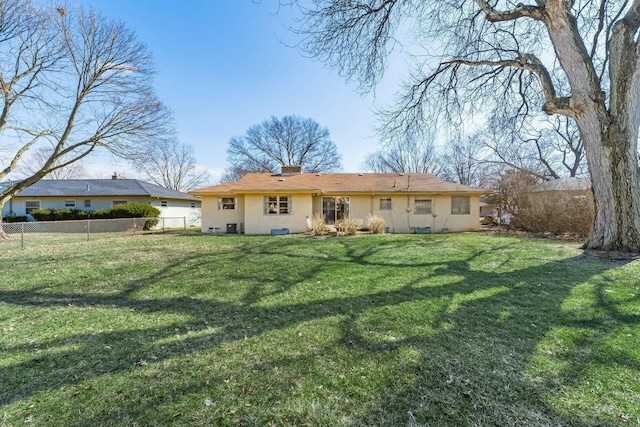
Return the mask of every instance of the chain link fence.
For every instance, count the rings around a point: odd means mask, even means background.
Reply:
[[[37,222],[1,223],[2,233],[0,237],[0,251],[16,249],[32,246],[87,241],[147,233],[153,233],[180,230],[187,230],[188,224],[186,217],[168,217],[164,218],[137,218],[103,219]]]

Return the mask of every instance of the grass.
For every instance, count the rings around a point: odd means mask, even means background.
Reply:
[[[525,425],[610,426],[640,425],[640,262],[609,261],[583,254],[571,243],[477,234],[455,235],[387,235],[320,238],[293,236],[263,237],[168,234],[138,236],[99,242],[79,243],[4,252],[0,256],[0,425],[91,425],[342,426]]]

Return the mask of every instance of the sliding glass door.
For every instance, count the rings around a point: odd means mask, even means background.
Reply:
[[[323,215],[327,224],[334,224],[338,221],[344,218],[349,216],[349,197],[322,197],[322,203]]]

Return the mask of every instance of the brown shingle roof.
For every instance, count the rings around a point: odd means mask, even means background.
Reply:
[[[332,194],[407,193],[450,193],[448,192],[482,194],[489,193],[485,190],[444,181],[432,174],[416,173],[399,174],[395,173],[384,174],[370,173],[344,173],[310,174],[289,175],[247,174],[238,181],[190,191],[189,194],[200,196],[224,194],[260,193],[271,192],[295,192]]]

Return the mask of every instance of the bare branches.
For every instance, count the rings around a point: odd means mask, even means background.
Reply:
[[[328,129],[322,127],[312,119],[295,116],[286,116],[281,119],[274,117],[250,128],[246,131],[245,135],[231,138],[227,152],[229,167],[226,175],[233,176],[250,172],[278,172],[281,166],[296,165],[301,166],[304,172],[332,172],[340,169],[340,158],[335,145],[330,139]]]
[[[9,66],[0,69],[0,99],[3,103],[0,115],[0,147],[4,153],[14,153],[9,158],[0,157],[0,162],[4,167],[1,177],[15,170],[30,171],[20,183],[2,191],[0,205],[22,188],[30,185],[47,175],[87,156],[98,148],[106,149],[117,155],[130,156],[151,138],[167,132],[169,113],[156,98],[152,90],[151,57],[145,46],[138,42],[133,32],[120,23],[107,19],[91,9],[75,8],[61,12],[51,8],[34,7],[28,0],[8,0],[1,3],[0,8],[13,7],[17,12],[13,16],[17,21],[13,26],[0,22],[0,60]],[[39,168],[20,168],[20,163],[29,158],[25,154],[31,150],[49,155],[38,160]],[[5,27],[12,30],[7,36],[3,31]],[[0,21],[8,16],[0,14]]]
[[[208,171],[198,166],[195,159],[194,150],[192,146],[181,142],[174,138],[169,139],[159,139],[152,141],[149,147],[133,162],[134,166],[153,182],[161,186],[178,191],[186,192],[192,189],[209,185],[210,177]]]
[[[305,10],[305,27],[296,31],[305,37],[302,43],[303,49],[335,69],[349,80],[358,80],[361,91],[365,92],[369,90],[380,80],[386,67],[386,59],[394,43],[393,34],[400,22],[400,10],[403,5],[410,2],[406,0],[376,0],[365,2],[354,2],[347,0],[328,1],[314,0],[315,9]]]
[[[502,11],[497,11],[484,0],[475,0],[478,5],[485,14],[487,20],[491,22],[496,22],[511,21],[522,18],[530,18],[536,20],[542,20],[543,16],[540,7],[519,3],[514,9]]]
[[[430,173],[438,175],[442,172],[442,163],[434,135],[418,138],[412,134],[408,134],[403,138],[395,140],[383,145],[382,149],[368,156],[365,160],[364,164],[365,170],[378,173]]]

